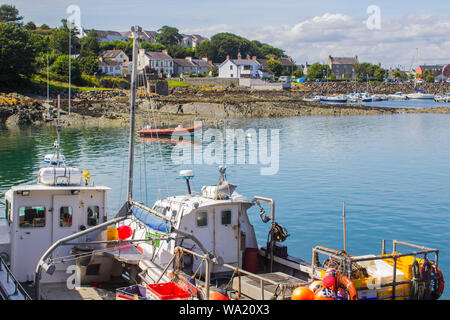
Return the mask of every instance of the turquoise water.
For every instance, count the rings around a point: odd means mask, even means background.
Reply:
[[[286,227],[291,235],[286,242],[290,254],[310,261],[313,247],[319,245],[339,249],[343,249],[342,214],[342,202],[346,202],[347,228],[347,251],[356,255],[381,253],[381,239],[388,240],[387,252],[391,249],[390,240],[395,239],[440,249],[439,265],[445,276],[450,275],[450,125],[450,115],[422,114],[401,114],[395,115],[336,117],[303,117],[283,119],[233,120],[229,128],[279,129],[280,151],[278,174],[267,176],[260,175],[262,165],[238,164],[227,165],[227,178],[238,186],[238,192],[250,198],[256,195],[274,198],[276,205],[276,220]],[[90,170],[94,184],[110,186],[109,203],[110,216],[114,215],[125,199],[128,149],[128,129],[69,129],[62,132],[62,149],[69,165]],[[193,189],[197,191],[204,185],[216,184],[219,176],[216,164],[177,165],[170,160],[174,144],[143,141],[136,138],[134,198],[151,205],[156,198],[177,192],[186,192],[185,182],[177,177],[180,169],[194,169]],[[24,130],[12,131],[0,128],[0,192],[4,193],[11,185],[33,182],[45,154],[51,152],[56,132],[52,129],[28,128]],[[266,241],[268,226],[260,221],[256,208],[251,208],[250,217],[261,245]],[[450,291],[446,289],[443,298],[450,299]]]

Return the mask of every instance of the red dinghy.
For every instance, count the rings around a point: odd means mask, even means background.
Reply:
[[[199,130],[203,127],[200,125],[193,126],[184,128],[180,124],[179,126],[175,128],[159,129],[143,129],[138,131],[139,135],[142,136],[146,136],[159,137],[163,136],[182,135],[189,135],[193,134],[196,130]]]

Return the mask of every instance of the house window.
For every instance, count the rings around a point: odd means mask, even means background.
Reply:
[[[90,226],[96,226],[99,222],[99,207],[97,206],[89,206],[87,210],[87,225]]]
[[[222,211],[221,218],[222,225],[230,225],[231,223],[231,217],[232,213],[231,210],[225,210],[227,211]]]
[[[197,226],[200,227],[207,226],[207,212],[203,211],[204,212],[198,212],[196,216]]]
[[[72,225],[72,218],[73,216],[72,211],[72,207],[61,207],[60,210],[60,227],[71,227]]]
[[[19,226],[22,228],[41,227],[45,227],[45,207],[35,206],[37,207],[28,206],[30,207],[21,207],[19,210]]]
[[[230,74],[230,77],[233,78],[233,74]]]
[[[230,70],[233,70],[233,66],[231,64],[230,66]]]

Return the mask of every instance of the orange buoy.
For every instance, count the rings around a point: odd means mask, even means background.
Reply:
[[[314,300],[314,292],[310,289],[306,287],[298,287],[293,291],[292,296],[292,300]]]
[[[314,296],[314,300],[335,300],[336,296],[334,292],[330,289],[328,288],[321,288],[316,292]]]

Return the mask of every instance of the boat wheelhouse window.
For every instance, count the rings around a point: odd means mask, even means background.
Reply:
[[[21,228],[44,227],[45,227],[45,207],[36,206],[36,207],[29,206],[27,207],[21,207],[19,210],[19,225]]]
[[[177,210],[172,210],[172,218],[175,219],[176,219],[177,215]]]
[[[87,222],[88,226],[96,226],[99,222],[99,207],[97,206],[89,206],[87,210]]]
[[[154,210],[159,213],[163,215],[167,214],[166,213],[166,210],[168,210],[164,207],[155,205],[153,208],[153,210]]]
[[[207,212],[203,211],[204,212],[198,212],[196,216],[197,224],[198,227],[207,226]]]
[[[7,199],[5,202],[5,217],[9,223],[10,221],[11,223],[11,204]]]
[[[229,210],[225,210],[227,211],[222,211],[221,219],[222,223],[222,225],[230,225],[231,223],[231,216],[232,212]]]
[[[60,210],[60,227],[71,227],[72,225],[72,207],[61,207]]]

